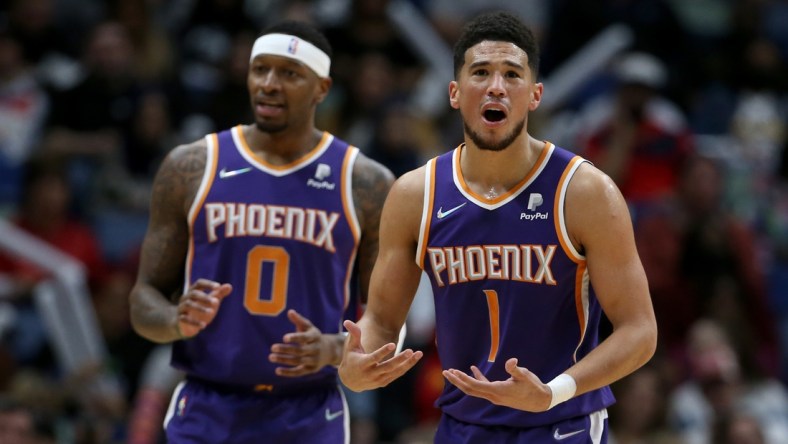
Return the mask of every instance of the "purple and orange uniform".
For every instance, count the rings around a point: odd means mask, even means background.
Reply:
[[[564,215],[564,203],[568,184],[584,159],[547,142],[531,172],[508,193],[491,199],[476,194],[466,183],[459,165],[463,146],[431,160],[426,165],[424,205],[416,261],[430,278],[436,309],[436,341],[443,368],[469,371],[473,364],[491,381],[509,379],[503,363],[517,357],[519,366],[527,368],[543,381],[549,381],[576,363],[599,344],[598,331],[602,311],[590,282],[585,257],[572,244],[567,233]],[[545,412],[533,413],[496,405],[484,399],[466,395],[453,385],[447,383],[436,404],[443,412],[444,421],[454,421],[453,427],[441,425],[435,442],[450,442],[451,432],[466,427],[511,430],[526,441],[539,442],[545,437],[565,437],[565,431],[585,430],[570,442],[595,442],[594,433],[603,439],[606,408],[615,401],[611,391],[606,387],[577,396]],[[479,435],[494,440],[495,435]]]
[[[207,136],[207,163],[201,184],[189,214],[191,238],[186,262],[184,289],[200,278],[233,285],[233,292],[224,299],[214,320],[194,338],[173,343],[172,365],[186,373],[186,384],[175,393],[167,423],[168,437],[178,443],[193,435],[207,442],[246,442],[240,437],[248,435],[251,443],[266,439],[308,442],[312,439],[346,442],[348,419],[346,404],[338,384],[336,369],[329,366],[311,375],[294,378],[278,376],[268,357],[272,344],[281,342],[284,335],[295,330],[287,315],[287,309],[294,309],[309,319],[324,333],[339,333],[351,296],[351,277],[361,234],[351,192],[352,171],[359,150],[326,132],[316,147],[293,163],[282,166],[270,165],[253,154],[239,127]],[[188,423],[190,413],[199,417],[196,397],[202,397],[203,416],[221,415],[220,411],[239,411],[239,407],[223,408],[222,403],[235,403],[256,416],[245,418],[241,413],[224,419],[230,429],[224,437],[214,437],[195,420]],[[253,436],[256,430],[265,430],[265,436]],[[260,418],[260,412],[270,412],[270,416]],[[288,435],[290,429],[298,431],[296,435]]]

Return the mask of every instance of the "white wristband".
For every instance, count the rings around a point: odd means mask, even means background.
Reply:
[[[550,387],[552,394],[552,398],[548,410],[551,409],[555,406],[570,399],[575,395],[577,387],[574,378],[566,373],[562,373],[546,384]]]

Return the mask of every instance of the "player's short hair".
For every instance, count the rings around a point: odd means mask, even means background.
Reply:
[[[483,41],[500,41],[513,43],[528,54],[528,64],[535,78],[537,74],[539,65],[539,49],[532,31],[516,16],[511,13],[503,11],[483,13],[470,21],[464,27],[454,47],[454,74],[456,78],[464,64],[466,51],[473,46]]]
[[[322,32],[308,23],[291,20],[286,20],[274,24],[264,29],[258,37],[269,34],[275,33],[292,35],[300,38],[312,44],[324,52],[329,58],[333,58],[333,53],[332,48],[328,40]]]

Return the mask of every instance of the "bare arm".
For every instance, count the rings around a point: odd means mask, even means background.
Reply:
[[[378,255],[379,247],[379,233],[381,221],[381,215],[385,200],[394,182],[394,176],[387,168],[359,153],[353,173],[353,196],[361,229],[361,237],[358,254],[359,274],[359,288],[362,302],[366,302],[373,268]]]
[[[567,228],[574,243],[586,256],[591,282],[601,306],[614,328],[614,332],[594,350],[566,372],[575,379],[577,386],[576,394],[581,394],[609,384],[629,374],[644,364],[653,356],[656,346],[657,328],[645,273],[636,249],[630,215],[625,201],[611,179],[592,166],[585,163],[578,171],[569,186],[566,204]]]
[[[420,279],[421,271],[415,262],[417,242],[423,202],[423,180],[425,172],[423,168],[402,176],[394,185],[383,208],[380,226],[380,250],[371,277],[368,303],[364,314],[358,324],[346,321],[349,333],[339,374],[342,380],[351,390],[360,391],[384,386],[403,374],[421,358],[421,352],[406,350],[393,357],[388,358],[394,350],[399,332],[404,323]]]
[[[196,193],[205,167],[206,158],[205,143],[202,141],[178,147],[167,156],[154,179],[148,229],[143,241],[137,280],[130,294],[131,322],[136,332],[151,341],[164,343],[192,336],[198,332],[212,319],[220,299],[230,293],[229,286],[200,279],[187,293],[176,300],[171,300],[167,295],[180,295],[183,284],[183,275],[189,239],[187,216],[189,208]]]

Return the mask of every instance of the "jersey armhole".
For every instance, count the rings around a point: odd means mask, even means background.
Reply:
[[[345,215],[354,237],[357,246],[361,237],[361,227],[356,210],[355,203],[353,197],[352,180],[354,167],[359,153],[359,149],[353,146],[349,146],[343,159],[342,172],[342,198],[343,208]]]
[[[200,184],[189,211],[188,215],[189,243],[185,265],[183,287],[185,292],[191,282],[191,269],[194,256],[194,240],[193,235],[194,225],[198,215],[210,190],[215,176],[218,162],[218,135],[214,133],[205,136],[206,144],[206,164]]]
[[[579,263],[585,261],[585,256],[576,250],[567,231],[565,208],[565,203],[567,191],[572,178],[580,166],[587,161],[580,156],[576,156],[570,160],[560,179],[556,190],[554,214],[556,214],[555,222],[557,235],[563,250],[572,261]]]

